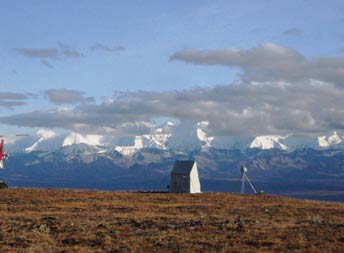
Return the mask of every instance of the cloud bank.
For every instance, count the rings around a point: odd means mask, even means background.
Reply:
[[[96,100],[92,97],[85,97],[84,92],[76,90],[69,89],[65,89],[61,88],[63,89],[50,89],[45,91],[45,95],[50,101],[51,102],[56,105],[70,104],[74,104],[85,103],[93,102]]]
[[[290,28],[283,32],[283,35],[286,36],[299,36],[303,35],[303,30],[300,29],[295,27],[291,27],[293,28]]]
[[[60,43],[58,47],[40,48],[36,49],[28,48],[13,48],[16,53],[25,57],[32,58],[37,58],[43,60],[49,59],[52,60],[58,60],[70,58],[78,58],[83,57],[83,54],[67,45]]]
[[[59,43],[57,47],[35,48],[37,49],[29,48],[15,48],[13,49],[17,54],[28,58],[35,59],[40,59],[42,65],[51,69],[55,67],[48,61],[52,60],[57,61],[64,60],[72,58],[81,58],[85,56],[83,53],[73,48],[68,45],[61,43]],[[111,47],[100,43],[94,43],[88,50],[95,51],[100,51],[112,53],[121,52],[126,50],[123,46],[115,46]]]
[[[311,79],[320,80],[326,82],[330,82],[344,87],[344,57],[321,57],[314,59],[308,59],[296,51],[292,49],[271,43],[264,43],[257,47],[248,50],[232,48],[213,50],[207,50],[185,49],[177,52],[172,55],[170,60],[177,60],[200,65],[222,65],[230,67],[240,67],[243,71],[242,78],[245,80],[265,82],[263,81],[287,81],[292,82],[299,81],[303,81]]]
[[[0,92],[0,107],[3,107],[9,109],[13,109],[13,107],[21,106],[27,104],[27,100],[32,97],[33,97],[33,94],[25,93],[6,92]]]
[[[333,84],[315,81],[293,84],[284,82],[246,83],[241,81],[234,84],[225,86],[217,86],[210,88],[198,88],[182,91],[158,92],[133,92],[125,93],[109,101],[99,104],[83,104],[68,110],[61,110],[39,111],[0,118],[1,122],[9,124],[21,126],[53,128],[58,127],[81,132],[104,133],[118,135],[125,135],[149,133],[154,125],[154,119],[161,117],[173,118],[182,122],[191,121],[202,121],[206,120],[210,122],[209,128],[213,135],[248,135],[297,133],[310,134],[316,134],[333,129],[344,129],[344,90]]]
[[[110,47],[100,43],[96,43],[89,48],[93,51],[99,51],[112,52],[116,52],[125,51],[125,48],[122,46],[116,46]]]

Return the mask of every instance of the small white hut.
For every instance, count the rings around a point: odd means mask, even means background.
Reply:
[[[200,193],[201,191],[201,187],[198,172],[196,161],[192,160],[177,160],[175,163],[171,173],[170,190],[170,192],[175,193]]]

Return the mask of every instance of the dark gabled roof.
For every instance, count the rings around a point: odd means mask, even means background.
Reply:
[[[184,174],[189,175],[195,162],[195,160],[177,160],[174,165],[173,170],[172,168],[172,173],[180,174]]]

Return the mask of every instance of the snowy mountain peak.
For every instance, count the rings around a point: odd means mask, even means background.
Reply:
[[[25,147],[25,152],[31,152],[37,150],[38,150],[42,143],[48,139],[50,139],[56,137],[56,133],[54,131],[45,129],[41,129],[37,131],[36,134],[39,138],[39,139],[35,141],[32,145],[26,148]]]
[[[54,131],[46,129],[41,129],[36,132],[37,135],[46,139],[48,138],[52,138],[56,136],[56,133]]]
[[[324,148],[330,147],[331,145],[335,145],[341,143],[343,140],[337,133],[335,130],[332,135],[328,136],[324,136],[318,137],[318,146]]]
[[[171,135],[169,134],[151,134],[153,135],[149,135],[135,136],[134,142],[134,146],[117,146],[116,145],[115,150],[124,155],[131,155],[137,151],[143,148],[152,148],[163,149],[163,150],[167,149],[166,144]]]
[[[75,144],[80,144],[82,143],[87,144],[91,146],[95,146],[102,145],[101,140],[102,140],[102,136],[100,135],[83,135],[73,132],[72,131],[64,140],[62,146],[67,146]]]
[[[209,122],[207,121],[203,121],[196,124],[198,125],[197,132],[197,136],[199,140],[203,142],[202,147],[203,148],[207,148],[211,147],[211,144],[214,139],[214,137],[209,137],[206,132],[207,129],[209,125]]]
[[[288,147],[284,144],[281,141],[287,137],[284,137],[276,135],[267,135],[265,136],[261,136],[255,137],[255,138],[252,142],[249,147],[252,148],[267,149],[271,149],[275,148],[284,150],[288,150]]]

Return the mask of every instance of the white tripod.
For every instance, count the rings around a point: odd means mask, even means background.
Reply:
[[[254,192],[256,195],[257,193],[255,189],[247,175],[247,168],[244,166],[242,166],[241,169],[242,174],[241,177],[241,183],[242,181],[241,190],[241,194],[245,194],[245,180],[247,181]]]

